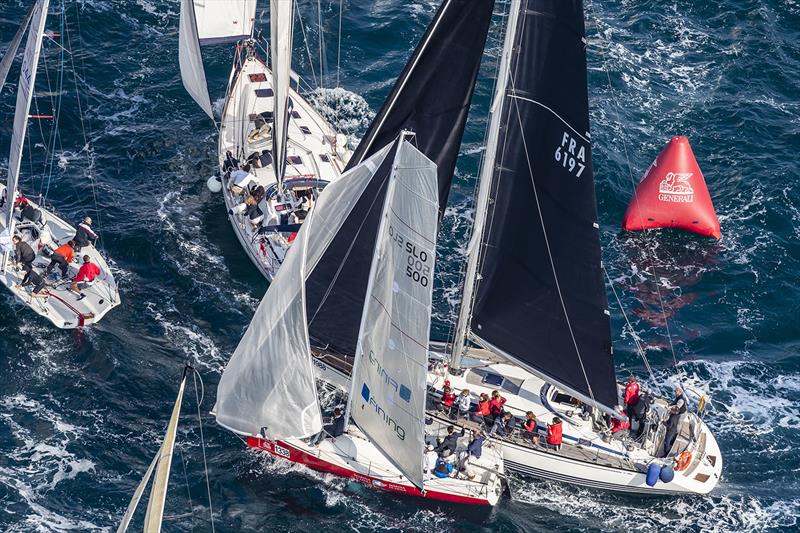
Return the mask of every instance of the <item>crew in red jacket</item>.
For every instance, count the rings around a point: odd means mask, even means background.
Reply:
[[[624,421],[612,416],[611,429],[611,434],[618,438],[624,436],[622,435],[628,434],[623,430],[629,430],[630,426],[630,419],[624,420]],[[619,413],[625,415],[625,412],[621,409],[619,409]]]
[[[452,391],[452,389],[448,386],[444,386],[442,395],[441,400],[441,405],[442,409],[446,414],[450,414],[453,406],[456,399],[456,395]]]
[[[552,423],[547,425],[547,436],[546,441],[549,446],[553,447],[558,450],[561,446],[562,442],[562,423],[561,418],[555,417]]]
[[[633,375],[630,375],[627,380],[627,384],[624,391],[624,402],[625,410],[624,412],[630,420],[635,418],[635,412],[634,408],[639,401],[640,397],[640,387],[636,379]]]
[[[78,284],[79,282],[90,283],[96,279],[101,273],[100,268],[91,262],[89,255],[83,255],[83,263],[74,279],[70,288],[74,292],[79,292]]]
[[[501,393],[497,390],[493,390],[490,402],[490,414],[493,420],[495,419],[503,414],[504,408],[504,404],[506,403],[506,399],[499,394]]]

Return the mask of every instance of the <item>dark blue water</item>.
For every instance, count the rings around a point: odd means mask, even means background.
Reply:
[[[184,361],[198,366],[207,388],[202,410],[217,531],[316,531],[757,530],[796,529],[800,505],[800,318],[800,174],[797,163],[800,146],[800,3],[795,0],[641,1],[594,0],[587,5],[592,127],[605,264],[660,382],[667,384],[679,370],[692,385],[711,391],[714,402],[708,420],[720,441],[726,461],[723,480],[710,497],[647,500],[606,494],[522,478],[512,478],[513,497],[488,514],[393,497],[249,452],[235,436],[216,427],[208,415],[221,369],[231,354],[267,286],[236,243],[220,199],[203,185],[214,170],[215,132],[183,90],[177,69],[178,2],[158,0],[68,0],[69,30],[93,152],[85,152],[73,84],[65,83],[56,166],[48,186],[42,171],[45,156],[38,124],[31,128],[31,162],[23,164],[25,193],[44,192],[57,211],[72,221],[94,209],[92,180],[96,181],[102,239],[120,280],[123,303],[99,325],[81,333],[57,331],[3,293],[0,308],[0,531],[113,531],[163,434]],[[294,66],[311,85],[340,83],[348,92],[323,92],[318,104],[337,109],[340,126],[358,137],[383,99],[436,8],[434,0],[345,0],[340,72],[337,67],[338,0],[322,0],[326,67],[320,76],[317,2],[299,1],[309,35],[311,61],[298,35]],[[675,133],[689,136],[720,215],[723,238],[717,242],[669,231],[632,235],[617,232],[633,185],[666,141]],[[500,38],[494,27],[443,231],[435,329],[446,334],[457,298],[458,265],[470,219],[470,206]],[[210,531],[194,392],[189,386],[172,478],[166,531]],[[646,375],[617,305],[612,305],[619,371]],[[205,51],[212,95],[222,98],[232,54],[225,47]],[[41,76],[38,102],[44,114],[57,90],[58,47],[49,42],[44,52],[52,86]],[[28,0],[4,0],[0,6],[0,44],[10,40]],[[15,95],[9,86],[0,97],[0,151],[6,154]],[[679,365],[675,367],[666,334],[665,315]],[[655,296],[655,282],[660,286],[665,314]],[[47,28],[60,30],[55,15]]]

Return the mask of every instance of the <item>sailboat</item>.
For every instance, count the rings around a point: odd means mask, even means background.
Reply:
[[[37,202],[24,196],[18,188],[23,149],[29,120],[54,119],[57,128],[58,116],[31,116],[30,111],[50,0],[36,0],[0,63],[0,91],[27,29],[27,37],[18,86],[6,184],[0,184],[0,245],[2,252],[0,259],[0,282],[21,302],[62,329],[71,329],[99,322],[108,311],[120,304],[118,288],[109,267],[100,252],[91,244],[75,250],[75,261],[68,265],[67,272],[59,281],[50,280],[43,270],[49,263],[54,250],[72,240],[77,229],[44,207],[41,201]],[[14,237],[19,237],[36,254],[30,268],[44,278],[40,287],[23,286],[27,269],[14,261]],[[100,274],[91,282],[74,287],[72,281],[84,260],[84,255],[100,270]]]
[[[208,180],[211,190],[222,190],[231,224],[242,246],[254,264],[268,280],[272,280],[308,212],[326,185],[340,177],[350,156],[346,136],[338,134],[299,92],[299,77],[291,70],[294,0],[270,0],[270,67],[259,55],[254,30],[257,0],[181,0],[179,59],[183,83],[187,91],[213,121],[214,117],[201,55],[201,45],[235,44],[235,54],[220,122],[218,148],[219,176]]]
[[[424,472],[425,445],[432,445],[445,426],[427,425],[425,420],[426,380],[438,206],[436,165],[412,145],[413,134],[403,131],[397,138],[326,187],[300,231],[220,380],[214,412],[219,425],[246,437],[248,446],[314,469],[347,477],[382,490],[451,502],[480,505],[496,505],[502,493],[503,460],[498,446],[484,446],[483,453],[465,463],[467,475],[440,478]],[[370,250],[366,292],[360,315],[341,315],[332,327],[351,328],[355,318],[358,334],[352,385],[346,400],[343,433],[324,439],[321,409],[312,360],[309,329],[315,321],[313,304],[338,278],[329,274],[341,268],[341,253],[351,246],[363,225],[376,235]]]
[[[719,446],[703,419],[704,395],[695,409],[680,415],[675,440],[666,447],[664,422],[670,414],[668,401],[655,397],[642,421],[641,439],[611,437],[609,420],[628,418],[620,412],[622,386],[615,381],[609,312],[605,290],[594,183],[589,126],[585,26],[580,0],[511,0],[477,193],[473,233],[468,248],[462,300],[453,344],[431,343],[429,416],[442,425],[452,420],[436,406],[446,384],[457,393],[467,389],[473,396],[498,391],[506,399],[505,410],[521,420],[531,411],[537,418],[536,432],[543,432],[557,417],[563,421],[563,444],[556,449],[519,431],[492,439],[502,446],[506,469],[525,474],[605,490],[644,494],[708,494],[721,477],[722,458]],[[315,366],[321,378],[344,388],[351,387],[352,349],[345,343],[315,349]]]

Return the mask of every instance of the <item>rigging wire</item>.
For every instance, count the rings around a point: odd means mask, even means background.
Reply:
[[[178,446],[179,454],[180,452],[182,466],[183,468],[184,480],[187,491],[187,496],[189,500],[190,505],[191,525],[191,531],[194,531],[195,519],[194,513],[194,509],[188,477],[186,467],[186,462],[183,451],[182,447]]]
[[[611,100],[614,104],[615,118],[615,124],[621,139],[629,177],[634,193],[634,198],[639,208],[639,198],[636,188],[636,183],[624,133],[620,127],[621,123],[621,116],[619,103],[611,80],[607,56],[603,46],[598,46],[609,90],[611,94]],[[650,267],[653,274],[655,290],[664,322],[668,341],[673,361],[680,382],[681,378],[673,341],[660,288],[660,279],[655,266],[656,251],[655,246],[651,246],[649,251]],[[588,5],[588,10],[591,10],[596,25],[598,38],[602,41],[602,36],[599,30],[599,16],[592,0]],[[612,44],[610,34],[607,40],[608,48]],[[638,209],[640,217],[642,212]]]
[[[197,405],[197,413],[200,432],[201,447],[203,460],[204,472],[206,484],[212,533],[216,532],[215,531],[214,514],[213,510],[209,477],[205,447],[202,419],[200,408],[201,403],[204,398],[205,394],[202,378],[199,373],[194,367],[190,367],[193,371],[193,380]],[[198,389],[197,382],[199,378],[200,384],[200,389]]]
[[[301,29],[306,50],[308,56],[309,64],[314,82],[315,87],[319,87],[319,85],[314,67],[314,64],[311,53],[308,39],[307,34],[300,10],[299,8],[294,11],[297,13],[298,19]]]

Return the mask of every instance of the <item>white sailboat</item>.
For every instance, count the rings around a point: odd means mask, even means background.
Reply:
[[[497,390],[506,400],[505,409],[520,420],[532,411],[538,420],[536,432],[543,432],[556,417],[563,420],[563,444],[556,449],[519,430],[493,439],[502,446],[506,468],[526,474],[600,489],[643,494],[708,494],[721,477],[722,459],[719,446],[701,416],[704,402],[678,417],[676,438],[665,446],[664,423],[670,415],[668,401],[658,398],[650,405],[639,440],[610,435],[609,416],[620,419],[621,387],[615,382],[609,318],[601,258],[590,144],[584,19],[581,1],[512,0],[487,136],[486,151],[479,180],[473,235],[469,245],[462,303],[453,345],[432,344],[432,367],[427,380],[434,399],[429,405],[429,415],[443,425],[451,420],[436,403],[447,383],[456,393],[468,389],[474,401],[479,394]],[[348,389],[353,352],[347,340],[317,345],[315,367],[322,378]],[[582,418],[578,402],[590,406],[593,414]],[[665,466],[675,474],[657,475]]]
[[[248,329],[221,377],[215,409],[218,424],[246,437],[248,445],[284,459],[355,480],[383,490],[451,502],[495,505],[502,492],[502,457],[497,446],[484,446],[482,454],[468,461],[469,478],[460,475],[440,478],[422,473],[426,443],[433,443],[438,433],[436,426],[425,428],[426,373],[428,366],[426,345],[429,334],[438,204],[436,166],[408,142],[413,136],[405,131],[394,141],[375,153],[327,187],[299,232],[283,266],[271,284]],[[315,444],[317,435],[323,428],[310,345],[308,305],[323,286],[337,282],[329,273],[341,267],[340,254],[359,234],[352,221],[375,226],[362,314],[342,317],[329,327],[351,328],[355,317],[358,334],[355,376],[348,398],[344,421],[353,420],[343,433]],[[377,202],[378,217],[364,218]]]
[[[75,251],[75,260],[68,265],[67,274],[59,281],[49,280],[43,270],[49,263],[54,250],[70,241],[76,234],[76,229],[35,201],[23,197],[18,187],[23,147],[35,85],[36,77],[49,6],[49,0],[37,0],[0,63],[0,89],[5,80],[27,25],[28,33],[17,91],[17,96],[6,184],[0,184],[0,203],[2,210],[0,217],[0,245],[2,252],[0,259],[0,281],[19,300],[60,328],[70,329],[98,322],[110,310],[120,304],[118,288],[109,267],[100,252],[91,244]],[[15,261],[13,239],[16,235],[36,254],[32,266],[34,273],[43,277],[38,293],[34,283],[22,287],[27,270]],[[72,281],[82,264],[85,255],[100,271],[100,276],[74,290]],[[28,217],[21,208],[26,202],[29,207],[27,212],[35,216]]]
[[[236,42],[235,55],[220,123],[218,148],[220,176],[209,180],[209,187],[222,190],[230,220],[238,239],[252,261],[268,280],[272,280],[299,228],[323,188],[340,176],[350,156],[345,135],[337,133],[300,93],[295,83],[298,79],[291,69],[294,11],[294,0],[270,0],[270,44],[271,68],[259,57],[254,31],[256,0],[182,0],[181,9],[179,58],[184,86],[201,108],[214,120],[199,46]]]

